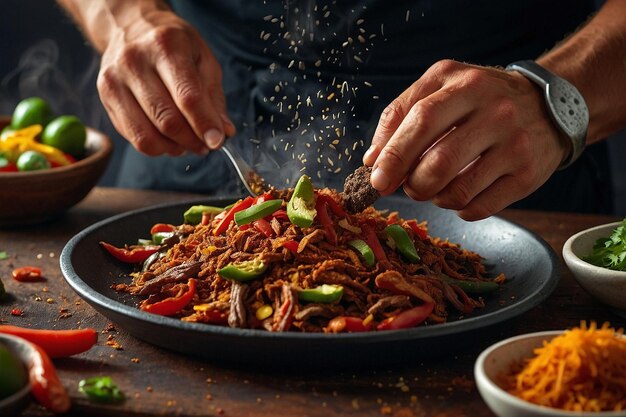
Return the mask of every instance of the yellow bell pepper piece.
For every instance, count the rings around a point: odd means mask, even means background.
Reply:
[[[54,162],[61,166],[71,165],[72,161],[60,150],[51,146],[40,143],[36,141],[36,137],[42,130],[42,126],[37,124],[22,129],[7,133],[0,138],[0,151],[5,152],[9,159],[15,162],[21,153],[31,150],[42,153],[50,162]]]

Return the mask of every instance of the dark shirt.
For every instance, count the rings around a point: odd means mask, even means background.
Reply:
[[[229,112],[238,129],[237,137],[231,138],[244,155],[270,183],[279,187],[290,186],[303,173],[310,174],[317,186],[341,187],[346,176],[360,165],[382,110],[436,61],[446,58],[483,65],[504,65],[519,59],[536,58],[578,27],[594,11],[594,2],[582,0],[531,0],[520,2],[488,0],[365,0],[313,1],[171,0],[175,11],[197,28],[212,49],[223,69],[223,84]],[[214,194],[231,194],[243,191],[221,153],[215,152],[204,158],[191,155],[180,158],[147,158],[129,148],[121,176],[121,186],[199,191]],[[515,206],[520,207],[568,211],[609,211],[611,206],[609,176],[605,145],[594,145],[568,170],[555,174],[545,186]]]

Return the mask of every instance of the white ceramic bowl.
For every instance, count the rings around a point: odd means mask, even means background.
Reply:
[[[562,253],[566,264],[579,284],[590,294],[599,301],[607,305],[618,315],[626,318],[626,271],[616,271],[596,266],[582,260],[581,258],[591,254],[593,246],[597,239],[610,236],[612,232],[622,222],[615,222],[586,229],[572,236],[565,242]]]
[[[26,383],[19,391],[8,397],[0,400],[0,416],[15,416],[19,415],[20,411],[28,405],[32,400],[30,384]],[[28,361],[28,357],[32,355],[33,350],[30,344],[29,344],[22,339],[11,335],[0,334],[0,343],[10,350],[25,366]]]
[[[476,360],[474,370],[477,387],[484,400],[493,412],[500,417],[626,417],[626,411],[616,412],[570,412],[537,405],[523,400],[506,392],[498,383],[499,376],[504,375],[510,371],[512,365],[533,357],[533,349],[542,346],[544,340],[550,340],[564,331],[547,331],[545,332],[531,333],[510,338],[497,343],[484,350]]]

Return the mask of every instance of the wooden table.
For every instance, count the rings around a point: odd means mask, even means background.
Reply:
[[[576,326],[582,320],[610,321],[614,326],[624,327],[626,322],[592,299],[574,280],[565,265],[558,287],[550,297],[539,306],[500,327],[497,331],[478,336],[470,348],[451,357],[430,361],[406,368],[326,372],[256,372],[244,369],[234,369],[190,358],[154,347],[132,337],[122,329],[106,330],[109,322],[78,297],[65,282],[59,269],[58,256],[68,239],[87,226],[106,217],[140,207],[192,198],[198,195],[120,189],[96,188],[85,200],[61,218],[49,224],[12,230],[0,230],[0,251],[8,252],[9,258],[0,262],[0,276],[11,296],[0,304],[0,320],[11,324],[56,329],[91,327],[101,331],[98,345],[88,352],[70,359],[56,360],[58,371],[73,400],[72,415],[146,416],[151,415],[192,416],[214,415],[235,416],[393,416],[401,417],[424,416],[493,416],[478,394],[473,379],[473,365],[478,352],[499,339],[522,333]],[[616,220],[614,217],[508,210],[500,215],[541,235],[560,257],[562,246],[567,237],[587,227]],[[77,390],[78,380],[95,375],[110,375],[126,394],[128,400],[117,406],[98,405],[87,401]],[[48,280],[42,283],[18,283],[10,278],[11,269],[25,265],[40,266]],[[23,416],[47,416],[46,412],[34,404],[24,412]],[[12,308],[22,308],[23,316],[11,316]]]

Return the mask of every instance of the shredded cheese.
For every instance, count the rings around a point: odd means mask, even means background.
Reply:
[[[593,321],[588,328],[584,321],[579,328],[571,329],[550,341],[544,341],[543,346],[534,350],[536,356],[526,361],[521,372],[512,374],[507,380],[508,392],[522,399],[540,405],[571,411],[617,411],[626,409],[626,339],[623,335],[623,329],[615,330],[606,322],[599,329]]]

